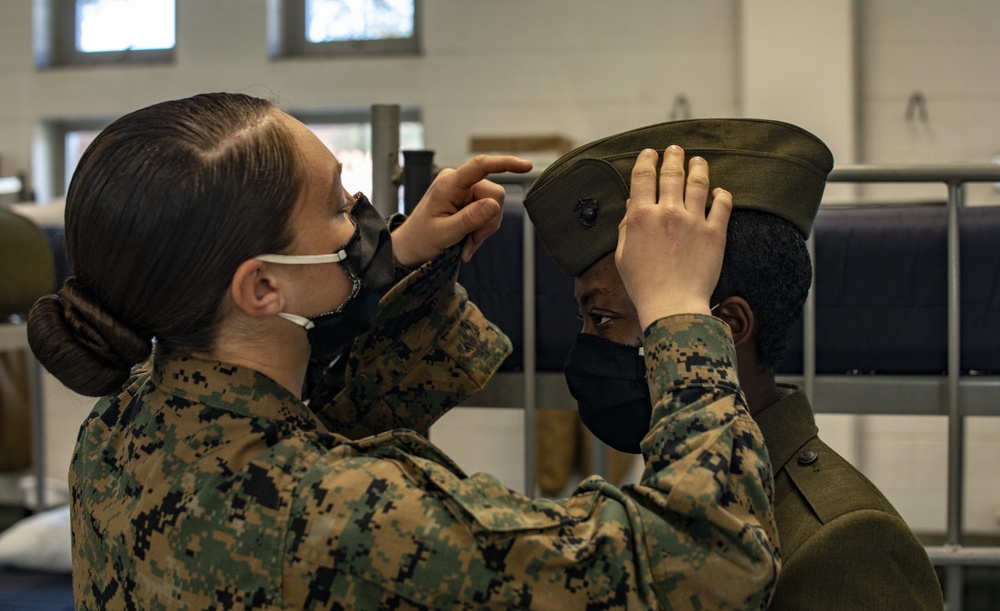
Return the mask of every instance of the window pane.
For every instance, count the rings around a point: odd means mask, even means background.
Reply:
[[[342,184],[352,194],[360,191],[370,196],[372,192],[372,184],[373,176],[371,146],[371,123],[313,123],[307,125],[331,151],[342,164]],[[400,150],[422,149],[424,138],[422,122],[403,121],[400,126]],[[402,166],[402,155],[399,162]]]
[[[307,125],[336,156],[343,165],[342,183],[352,194],[361,191],[371,196],[372,186],[371,124],[366,122],[354,123],[313,123]],[[65,165],[66,187],[80,159],[87,148],[101,131],[100,130],[72,130],[67,132],[65,138]],[[415,121],[403,121],[400,125],[400,150],[418,150],[424,148],[424,132],[422,123]],[[398,163],[403,164],[402,155]]]
[[[67,132],[65,136],[65,157],[64,161],[65,179],[65,183],[64,188],[68,190],[68,186],[73,174],[80,159],[87,148],[100,132],[100,130],[72,130]]]
[[[306,25],[307,39],[312,43],[335,41],[400,39],[413,37],[414,11],[414,0],[307,0],[306,13]]]
[[[83,53],[132,50],[169,49],[175,46],[175,0],[76,0],[76,48]]]

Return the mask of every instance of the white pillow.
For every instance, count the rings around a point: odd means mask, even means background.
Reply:
[[[68,505],[47,510],[23,519],[0,534],[0,566],[29,570],[56,572],[70,572],[72,561],[70,514]]]

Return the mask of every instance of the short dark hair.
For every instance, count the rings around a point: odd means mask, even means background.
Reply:
[[[73,276],[58,294],[41,298],[29,317],[29,339],[33,350],[46,368],[77,392],[94,396],[115,391],[127,378],[132,365],[149,357],[154,336],[158,353],[187,353],[208,350],[214,341],[224,298],[234,272],[242,262],[262,253],[281,252],[292,243],[287,221],[304,183],[304,172],[291,132],[277,119],[279,111],[272,101],[239,94],[215,93],[159,103],[123,116],[102,131],[85,152],[71,181],[66,200],[66,248]]]
[[[799,320],[812,280],[812,267],[807,245],[800,232],[789,222],[772,214],[746,209],[734,209],[730,217],[724,259],[719,281],[712,297],[712,305],[730,296],[739,296],[746,300],[753,311],[757,333],[756,348],[758,358],[763,365],[774,366],[787,348],[793,325]]]

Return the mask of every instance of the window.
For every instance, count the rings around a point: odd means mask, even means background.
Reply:
[[[62,197],[66,194],[71,177],[83,153],[100,131],[114,119],[110,117],[100,118],[95,117],[86,119],[56,120],[45,120],[39,123],[35,147],[35,154],[37,161],[34,166],[33,179],[35,194],[38,201],[46,202]]]
[[[273,57],[301,56],[419,54],[419,26],[420,0],[272,0],[270,46]]]
[[[72,129],[66,132],[63,144],[65,153],[65,157],[63,166],[65,187],[67,191],[70,180],[83,154],[100,132],[102,130],[94,128],[95,129]]]
[[[369,2],[353,2],[346,0],[306,0],[306,39],[311,43],[319,43],[333,41],[404,39],[413,37],[413,0],[385,0]]]
[[[168,62],[172,60],[175,43],[175,0],[35,0],[36,16],[36,63],[42,67],[63,65]]]
[[[352,194],[361,191],[370,197],[372,193],[372,136],[370,119],[365,112],[352,113],[296,114],[336,156],[343,165],[342,183]],[[76,166],[84,152],[106,123],[76,121],[49,124],[52,142],[53,182],[58,184],[51,187],[51,193],[46,192],[46,200],[65,193]],[[424,136],[423,125],[416,110],[403,111],[400,127],[400,150],[418,150],[424,148]],[[398,208],[403,209],[400,201]],[[398,163],[403,164],[402,157]]]
[[[343,116],[339,117],[307,116],[298,116],[336,156],[343,166],[342,183],[352,194],[360,191],[371,197],[373,187],[372,134],[371,124],[367,116]],[[423,125],[412,111],[403,114],[403,119],[400,124],[400,150],[418,150],[424,147]],[[401,200],[396,203],[399,211],[403,211],[403,205]],[[403,165],[402,155],[398,164]]]

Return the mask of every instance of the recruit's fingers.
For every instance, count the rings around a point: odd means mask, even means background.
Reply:
[[[638,155],[631,174],[630,191],[630,197],[626,202],[626,217],[629,210],[637,206],[656,204],[656,164],[658,157],[656,152],[652,149],[644,149]]]
[[[709,185],[709,170],[707,161],[701,157],[695,156],[689,160],[684,198],[685,208],[704,217],[707,200]]]
[[[717,188],[712,191],[713,203],[708,213],[707,218],[709,224],[724,235],[727,231],[729,219],[733,208],[733,199],[731,193],[721,188]]]
[[[682,148],[676,145],[671,145],[665,150],[659,176],[659,203],[675,206],[683,208],[684,204],[685,178],[684,159],[684,152]]]

